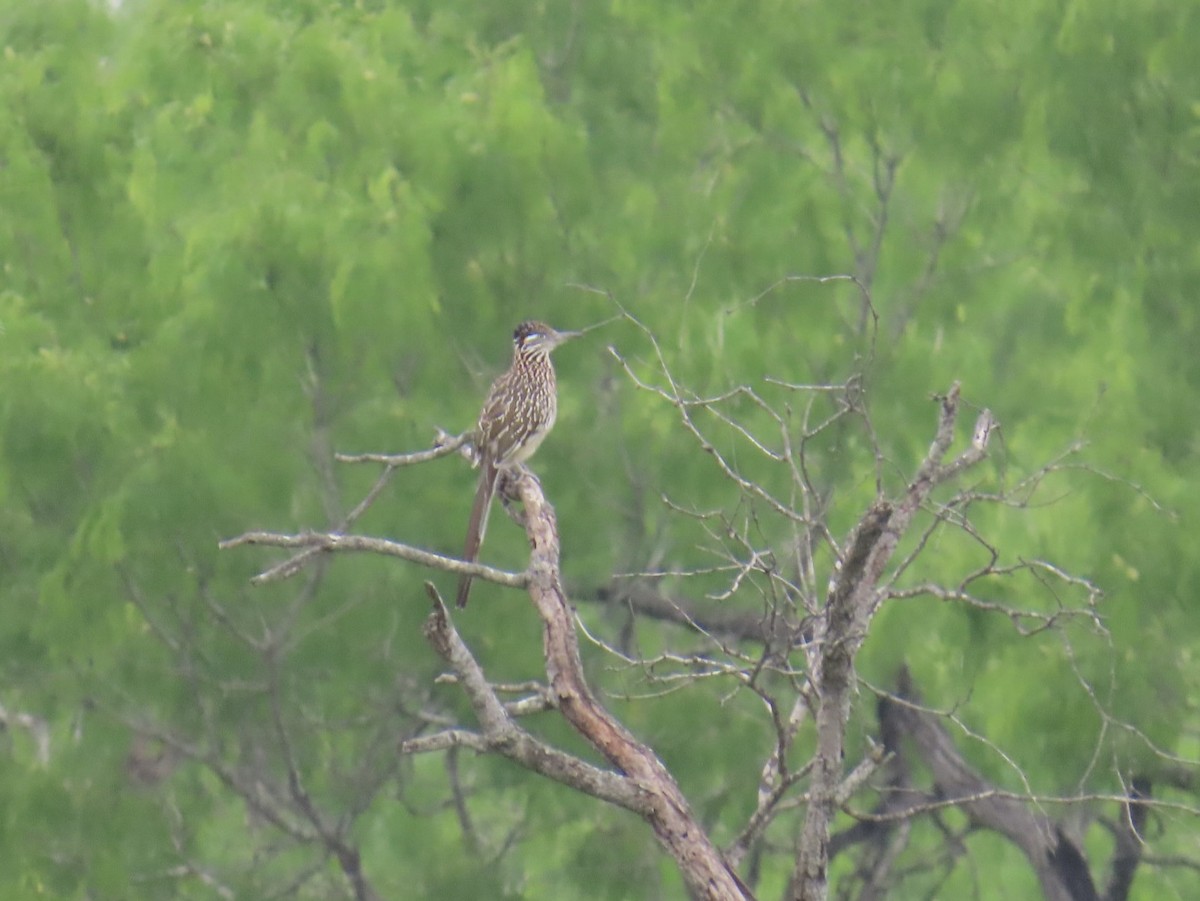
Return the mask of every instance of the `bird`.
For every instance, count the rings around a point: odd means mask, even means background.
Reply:
[[[555,423],[557,412],[556,376],[550,357],[552,351],[567,340],[578,336],[580,332],[558,331],[543,322],[529,320],[519,324],[513,332],[513,356],[511,366],[492,383],[483,405],[472,437],[479,461],[480,474],[464,547],[463,561],[476,561],[485,532],[491,504],[501,472],[514,470],[530,458],[541,444]],[[462,574],[458,585],[457,607],[466,607],[472,578],[469,574]]]

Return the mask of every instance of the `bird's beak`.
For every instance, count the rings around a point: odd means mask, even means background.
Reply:
[[[553,336],[553,342],[555,347],[567,341],[580,336],[584,333],[580,331],[558,331],[556,330]]]

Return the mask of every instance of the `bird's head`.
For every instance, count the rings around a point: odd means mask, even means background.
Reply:
[[[513,335],[514,347],[517,352],[539,352],[548,353],[563,342],[575,337],[581,333],[568,331],[559,331],[542,322],[530,320],[521,323],[516,328]]]

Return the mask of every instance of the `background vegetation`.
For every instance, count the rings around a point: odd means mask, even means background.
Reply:
[[[1200,841],[1191,786],[1200,752],[1200,618],[1196,615],[1200,365],[1200,68],[1200,6],[1174,2],[860,3],[698,2],[527,3],[129,0],[116,10],[83,0],[0,8],[0,699],[6,762],[0,769],[0,894],[10,898],[339,897],[351,891],[342,870],[299,820],[271,821],[270,779],[294,764],[383,897],[676,898],[681,882],[639,821],[483,756],[398,758],[394,745],[440,716],[470,717],[421,636],[425,571],[387,561],[339,558],[292,582],[250,589],[261,555],[217,551],[217,540],[257,526],[294,530],[337,523],[377,474],[332,462],[332,451],[408,451],[470,426],[491,376],[507,363],[512,325],[531,315],[571,329],[612,317],[615,299],[655,333],[677,378],[703,396],[771,378],[802,384],[839,383],[860,371],[885,488],[900,488],[929,445],[934,415],[927,398],[955,381],[1003,424],[980,490],[1016,492],[1017,504],[986,509],[975,524],[1009,560],[1043,559],[1100,587],[1103,630],[1065,625],[1028,639],[1005,616],[924,596],[885,605],[858,661],[865,682],[883,686],[906,663],[930,706],[949,710],[981,740],[961,744],[972,763],[1007,789],[1053,796],[1119,793],[1130,772],[1150,772],[1163,787],[1132,898],[1200,896]],[[655,363],[645,335],[623,320],[559,352],[560,424],[535,461],[560,520],[566,578],[595,637],[639,656],[697,647],[686,631],[591,603],[617,573],[684,573],[719,562],[703,525],[674,508],[753,514],[660,399],[635,387],[605,345],[650,377]],[[589,645],[589,670],[615,712],[658,751],[722,845],[745,824],[772,736],[759,708],[714,679],[665,695],[650,673]],[[1037,889],[1012,849],[984,834],[941,858],[942,834],[964,824],[953,810],[915,836],[891,897],[1022,897]],[[452,554],[462,540],[475,478],[458,459],[403,472],[359,528]],[[459,625],[494,679],[515,682],[542,675],[538,622],[521,595],[481,583]],[[876,458],[861,428],[813,447],[831,533],[841,538],[875,494]],[[981,550],[958,537],[928,549],[910,583],[958,584]],[[989,584],[988,601],[1045,612],[1082,601],[1019,578]],[[755,864],[759,897],[779,897],[791,870],[784,822]],[[721,581],[670,576],[654,583],[712,608],[756,613],[757,594],[705,601]],[[1097,855],[1112,846],[1095,801],[1063,811]],[[494,521],[485,556],[519,570],[525,552],[520,531]],[[874,726],[871,692],[860,686],[851,741],[860,757]],[[783,278],[852,274],[871,296],[875,322],[854,282]],[[1053,459],[1064,464],[1022,493],[1022,480]],[[830,872],[834,886],[855,880],[849,854]],[[725,437],[756,479],[752,452]],[[306,740],[283,749],[278,722]],[[569,747],[574,739],[549,721],[543,732]]]

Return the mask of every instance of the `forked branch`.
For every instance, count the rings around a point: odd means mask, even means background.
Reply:
[[[952,443],[959,410],[960,390],[957,382],[940,401],[940,411],[932,446],[904,493],[893,502],[880,497],[866,513],[855,530],[831,582],[825,606],[817,620],[814,640],[809,646],[809,678],[818,699],[815,719],[818,746],[813,761],[810,800],[798,846],[791,893],[797,901],[823,901],[827,897],[830,825],[837,808],[845,748],[845,735],[854,685],[854,660],[883,596],[879,586],[883,573],[899,542],[934,489],[984,458],[995,423],[989,411],[982,412],[973,430],[971,444],[949,463],[945,459]]]
[[[573,614],[565,597],[559,567],[560,546],[555,516],[536,478],[524,470],[514,475],[511,486],[524,508],[523,522],[531,547],[530,568],[517,575],[457,560],[384,539],[327,532],[292,535],[253,531],[221,543],[222,549],[251,544],[304,549],[301,553],[351,551],[377,553],[456,573],[467,572],[511,587],[526,587],[543,622],[544,653],[552,703],[572,727],[608,760],[613,769],[602,769],[546,744],[516,725],[513,710],[500,701],[479,664],[453,627],[447,610],[436,590],[427,582],[434,609],[426,621],[425,634],[434,650],[452,669],[472,705],[481,731],[453,728],[405,741],[399,747],[400,753],[419,753],[465,747],[481,752],[498,753],[539,774],[638,814],[649,824],[661,845],[674,858],[693,897],[707,901],[741,901],[754,897],[709,838],[670,773],[649,747],[642,743],[599,703],[584,676]],[[412,457],[370,457],[392,469],[397,459],[413,463]],[[305,557],[296,554],[284,566],[301,565]]]

